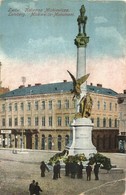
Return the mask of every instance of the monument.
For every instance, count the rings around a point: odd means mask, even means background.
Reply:
[[[89,38],[86,34],[86,29],[87,16],[85,16],[85,10],[86,12],[84,5],[82,5],[80,10],[80,14],[77,19],[78,25],[78,34],[75,39],[75,44],[77,47],[77,60],[76,75],[76,79],[69,70],[68,72],[71,77],[73,81],[73,89],[72,93],[74,94],[73,99],[76,103],[76,108],[75,119],[74,119],[72,124],[71,125],[72,132],[73,134],[73,138],[71,146],[67,146],[66,148],[69,152],[69,155],[83,154],[84,153],[87,158],[93,153],[97,153],[96,149],[92,143],[92,132],[93,124],[90,118],[93,101],[89,93],[87,93],[87,86],[86,81],[88,78],[90,74],[86,74],[86,51],[87,43],[89,42]]]

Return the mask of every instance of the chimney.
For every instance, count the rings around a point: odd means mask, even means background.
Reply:
[[[36,83],[35,86],[40,86],[42,84],[40,83]]]
[[[102,84],[97,84],[97,87],[102,87]]]
[[[63,80],[63,82],[67,82],[67,80]]]
[[[20,85],[19,88],[20,89],[26,87],[24,85]]]
[[[124,90],[124,94],[126,94],[126,90]]]

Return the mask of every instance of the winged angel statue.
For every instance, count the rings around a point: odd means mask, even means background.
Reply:
[[[78,118],[83,117],[81,118],[85,117],[87,118],[91,115],[91,111],[93,103],[92,99],[89,93],[87,93],[84,97],[81,98],[81,89],[81,85],[86,81],[90,74],[87,74],[78,79],[74,79],[76,78],[67,70],[67,71],[71,77],[73,81],[73,88],[72,93],[74,93],[73,99],[76,98],[79,100],[80,98],[82,99],[80,100],[79,105],[79,113],[76,114],[77,119]]]

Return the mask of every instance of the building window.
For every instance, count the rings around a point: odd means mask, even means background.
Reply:
[[[97,127],[100,127],[100,119],[101,118],[97,117]]]
[[[62,137],[61,135],[58,135],[58,143],[57,141],[58,145],[58,150],[61,151],[61,147]]]
[[[5,123],[5,118],[2,118],[2,126],[3,126],[7,125],[5,124],[6,122]]]
[[[110,111],[112,111],[112,103],[110,103]]]
[[[65,108],[68,109],[69,109],[69,100],[66,99],[65,102]]]
[[[94,123],[94,118],[91,118],[92,123]]]
[[[9,127],[13,126],[12,125],[12,118],[9,118]]]
[[[61,126],[62,124],[62,119],[59,115],[59,117],[57,117],[57,126]]]
[[[8,106],[9,112],[12,111],[12,105],[13,104],[9,103],[9,108]]]
[[[65,126],[69,126],[69,116],[65,116]]]
[[[35,149],[38,149],[38,135],[35,135]]]
[[[48,149],[51,150],[52,148],[52,135],[49,135],[48,138]]]
[[[38,126],[39,125],[39,121],[38,117],[35,117],[35,126]]]
[[[111,149],[112,145],[111,146],[112,140],[111,135],[109,135],[109,149]]]
[[[18,120],[17,116],[14,120],[14,125],[17,126],[18,126]]]
[[[35,101],[35,110],[38,110],[38,101]]]
[[[22,101],[20,104],[20,107],[21,111],[24,111],[24,105]]]
[[[53,109],[52,108],[52,101],[50,99],[49,104],[49,110]]]
[[[42,110],[46,109],[45,108],[45,101],[42,101]]]
[[[45,126],[45,116],[43,116],[42,119],[42,126]]]
[[[18,110],[17,103],[15,103],[14,106],[14,110],[17,111]]]
[[[27,110],[30,111],[31,109],[31,102],[28,102],[27,105]]]
[[[27,120],[28,126],[31,126],[31,117],[28,117]]]
[[[115,111],[117,111],[117,103],[115,103]]]
[[[20,121],[21,126],[24,126],[24,117],[22,117],[21,116]]]
[[[115,127],[117,127],[117,119],[115,119]]]
[[[2,104],[2,112],[5,112],[5,104]]]
[[[100,137],[101,136],[97,135],[97,150],[99,150],[100,142]]]
[[[66,135],[65,138],[65,145],[66,147],[69,143],[69,135]]]
[[[106,102],[104,102],[104,110],[106,110]]]
[[[49,126],[52,126],[52,116],[49,116]]]
[[[41,144],[42,142],[41,149],[44,150],[45,150],[45,138],[46,140],[45,135],[42,135],[42,140]]]
[[[100,101],[98,101],[97,103],[98,111],[100,108]]]
[[[57,104],[57,108],[60,109],[61,109],[61,100],[58,100]]]
[[[103,118],[103,127],[106,127],[106,118]]]
[[[112,127],[112,119],[110,117],[109,122],[109,127]]]

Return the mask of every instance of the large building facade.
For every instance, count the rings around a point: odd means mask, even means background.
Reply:
[[[74,118],[75,114],[75,103],[72,99],[73,95],[71,92],[73,88],[73,83],[71,82],[64,81],[60,83],[44,84],[46,85],[37,84],[33,86],[28,85],[27,87],[21,86],[17,89],[9,92],[0,96],[0,147],[9,148],[49,150],[64,150],[66,145],[70,144],[72,135],[70,125]],[[118,139],[117,139],[119,131],[118,124],[118,114],[117,93],[113,90],[104,88],[99,83],[96,87],[91,84],[87,86],[87,91],[91,94],[93,101],[93,106],[92,110],[91,119],[94,124],[92,135],[93,143],[98,151],[116,151],[118,147]]]

